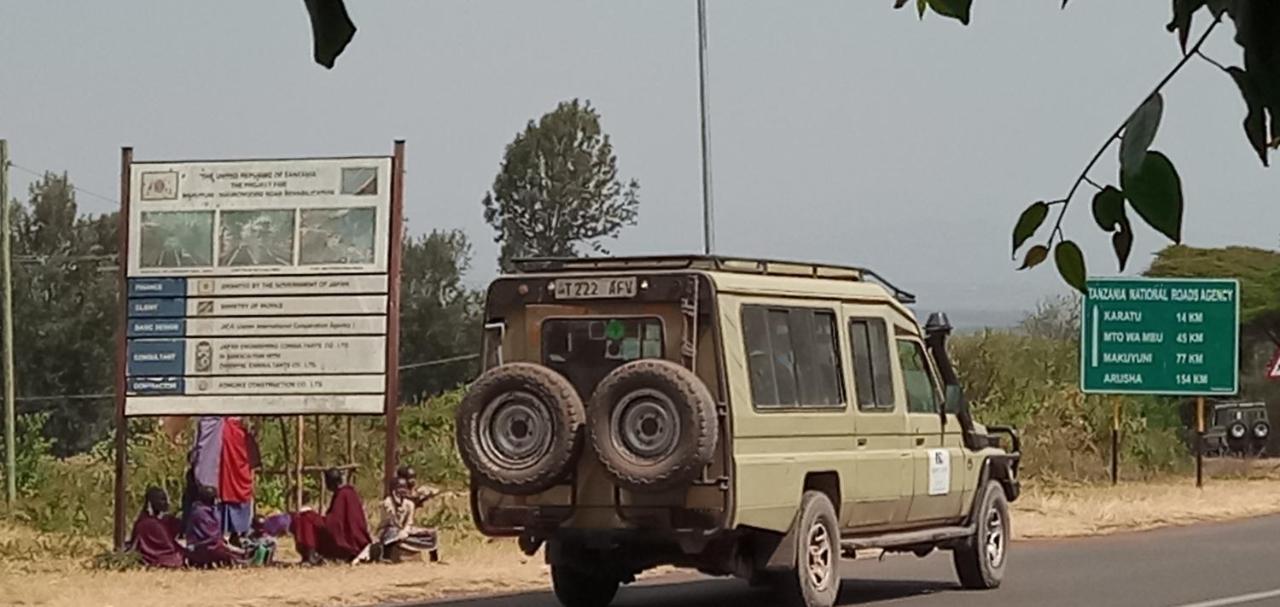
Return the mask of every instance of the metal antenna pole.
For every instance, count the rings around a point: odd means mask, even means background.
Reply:
[[[697,0],[697,9],[699,45],[699,79],[701,139],[702,182],[704,233],[704,252],[709,255],[714,251],[713,203],[709,138],[709,106],[707,84],[708,77],[707,58],[706,0]]]
[[[7,140],[0,140],[0,233],[0,270],[3,274],[3,352],[4,394],[6,469],[5,473],[7,506],[12,509],[16,501],[15,374],[14,369],[11,246],[11,208],[8,189],[9,159]]]

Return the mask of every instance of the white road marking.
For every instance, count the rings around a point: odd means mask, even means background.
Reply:
[[[1200,602],[1181,605],[1176,607],[1228,607],[1226,606],[1245,604],[1280,597],[1280,589],[1266,591],[1223,598]]]

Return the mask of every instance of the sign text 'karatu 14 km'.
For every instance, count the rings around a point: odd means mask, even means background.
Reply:
[[[1087,285],[1081,324],[1081,385],[1085,392],[1185,395],[1227,395],[1238,391],[1239,285],[1234,279],[1090,279]]]

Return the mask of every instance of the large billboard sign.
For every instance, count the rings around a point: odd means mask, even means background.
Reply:
[[[392,247],[398,243],[392,224],[399,215],[391,156],[292,160],[132,163],[128,169],[125,358],[125,415],[199,415],[376,414],[386,409],[389,371],[396,363],[388,338],[398,325],[393,315]]]
[[[1235,394],[1238,389],[1239,353],[1239,282],[1232,279],[1165,279],[1155,278],[1121,279],[1089,279],[1083,304],[1081,328],[1081,387],[1086,392],[1205,396]]]

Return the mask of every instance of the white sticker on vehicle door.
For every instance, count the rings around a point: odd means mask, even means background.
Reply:
[[[948,450],[942,449],[932,449],[928,451],[929,463],[929,481],[928,494],[932,496],[949,494],[950,489],[951,476],[950,463],[950,454]]]

